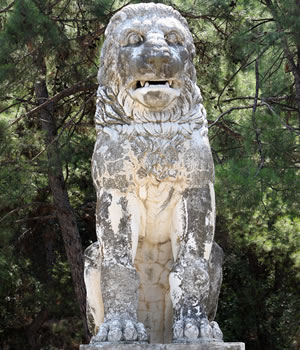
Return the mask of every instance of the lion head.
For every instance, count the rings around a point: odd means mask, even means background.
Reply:
[[[170,129],[178,130],[178,125],[190,125],[189,133],[197,126],[206,128],[205,117],[205,111],[201,103],[202,99],[200,91],[196,84],[196,74],[193,59],[195,51],[193,40],[186,21],[177,11],[167,5],[149,3],[147,4],[129,5],[113,16],[105,32],[106,38],[102,48],[98,78],[99,84],[96,117],[96,123],[100,128],[110,126],[135,125],[142,126],[150,123],[161,124],[160,133],[164,132],[165,124]]]

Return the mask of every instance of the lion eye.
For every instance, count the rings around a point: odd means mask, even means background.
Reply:
[[[171,32],[165,35],[165,39],[168,43],[172,44],[176,44],[180,43],[180,39],[176,32]]]
[[[142,42],[143,41],[143,37],[137,33],[132,33],[128,35],[127,39],[127,43],[130,45],[135,45]]]

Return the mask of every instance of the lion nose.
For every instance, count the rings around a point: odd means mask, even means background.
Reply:
[[[144,57],[146,64],[147,64],[155,69],[156,74],[160,74],[168,67],[171,60],[170,53],[169,51],[162,48],[160,49],[153,49],[146,53]]]
[[[170,50],[165,40],[159,36],[156,36],[152,35],[147,41],[146,46],[145,44],[144,58],[146,62],[147,63],[153,65],[158,69],[163,65],[169,63],[171,58],[170,51]]]
[[[160,65],[165,64],[170,62],[170,54],[168,51],[164,50],[156,50],[158,51],[153,51],[149,53],[146,57],[146,59],[147,63],[152,64],[160,66]]]

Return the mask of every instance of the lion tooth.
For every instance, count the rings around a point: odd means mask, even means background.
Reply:
[[[170,87],[169,81],[168,83],[167,81],[165,85],[168,87]]]
[[[146,82],[141,80],[140,83],[143,88],[145,84],[145,83]]]
[[[168,83],[170,87],[172,87],[173,81],[171,79]]]
[[[150,86],[149,82],[146,82],[145,85],[145,87],[149,87]]]

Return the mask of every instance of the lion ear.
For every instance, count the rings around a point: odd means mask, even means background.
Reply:
[[[109,23],[106,28],[105,33],[105,37],[106,37],[111,33],[113,33],[116,27],[120,24],[126,21],[127,17],[126,13],[123,13],[122,11],[117,13],[111,18],[111,19]]]

